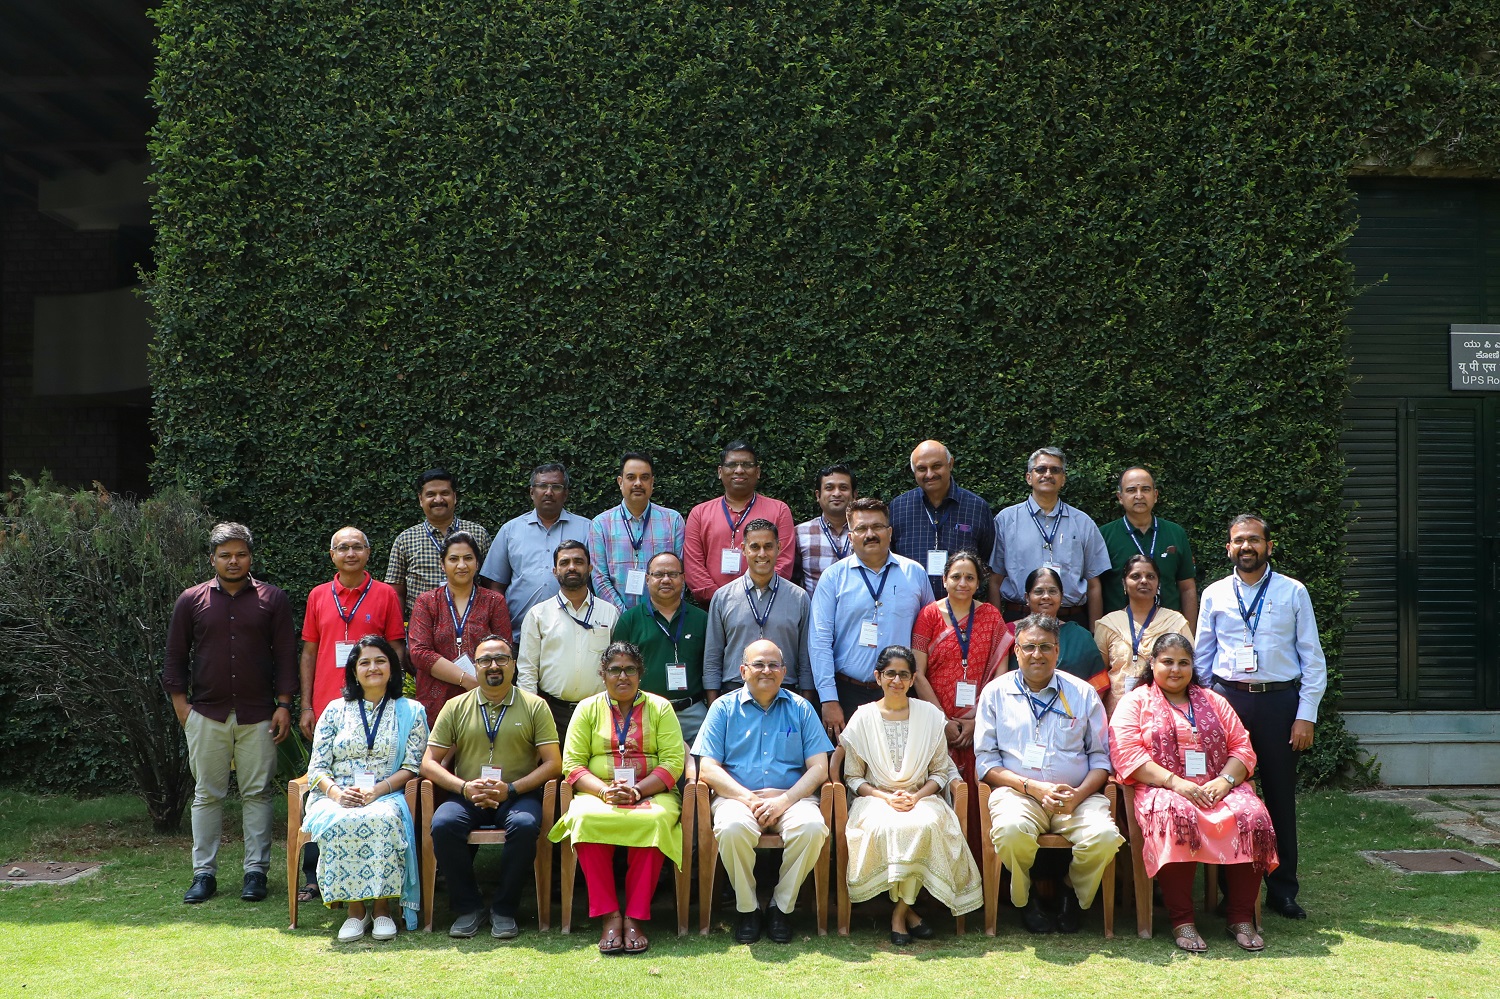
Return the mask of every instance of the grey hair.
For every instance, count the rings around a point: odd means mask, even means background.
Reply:
[[[954,460],[954,455],[946,445],[942,445],[944,450],[947,462],[951,465]],[[909,459],[909,466],[911,471],[915,472],[915,460],[914,462],[915,448]]]
[[[250,529],[242,524],[234,522],[222,522],[217,524],[211,529],[208,540],[210,553],[214,552],[219,546],[231,541],[242,541],[248,549],[253,550],[253,539]]]
[[[354,530],[359,533],[366,547],[370,547],[370,542],[367,534],[360,529],[351,525],[346,525],[335,532],[330,538],[330,551],[334,546],[334,542],[338,534],[348,530]]]
[[[1034,613],[1015,621],[1014,632],[1018,637],[1022,631],[1030,629],[1039,629],[1049,632],[1055,637],[1060,635],[1060,622],[1053,616],[1044,614]]]
[[[566,467],[563,463],[555,461],[549,461],[536,466],[531,473],[528,486],[535,487],[538,476],[544,474],[561,473],[563,477],[563,485],[565,489],[571,489],[572,484],[570,475]]]
[[[1067,463],[1063,450],[1050,446],[1046,446],[1037,449],[1029,456],[1027,464],[1027,473],[1033,471],[1038,457],[1044,455],[1056,458],[1062,466],[1065,475],[1067,470]]]

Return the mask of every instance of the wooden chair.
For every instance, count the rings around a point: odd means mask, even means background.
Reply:
[[[984,890],[985,933],[993,937],[996,932],[1002,866],[991,837],[992,822],[989,809],[992,787],[981,781],[978,786],[981,833],[983,857],[981,862]],[[1116,862],[1113,856],[1104,872],[1099,891],[1102,900],[1105,939],[1114,939],[1114,923]],[[1054,834],[1044,834],[1038,837],[1038,848],[1057,849],[1071,848],[1072,844],[1066,837]],[[1112,821],[1117,816],[1117,801],[1116,786],[1106,783],[1102,791],[1109,803]]]
[[[842,781],[842,769],[845,753],[841,745],[835,752],[829,769],[835,800],[834,814],[837,863],[837,891],[838,935],[849,936],[852,914],[847,877],[848,853],[846,832],[847,828],[848,796],[846,785]],[[967,843],[969,822],[967,802],[968,787],[960,778],[949,785],[951,797],[950,803],[956,812],[963,838]],[[966,916],[955,913],[956,935],[964,935],[966,930]]]
[[[713,833],[711,813],[711,789],[701,780],[698,784],[698,842],[700,934],[707,935],[710,931],[712,907],[715,894],[715,880],[719,866],[718,845]],[[817,927],[819,936],[826,936],[828,923],[828,886],[834,830],[837,793],[831,780],[833,771],[830,765],[830,780],[826,780],[820,791],[819,805],[824,823],[830,830],[813,868],[812,877]],[[785,845],[781,835],[762,834],[756,845],[757,849],[782,849]],[[843,751],[839,749],[835,751],[836,759]]]
[[[681,782],[682,802],[681,821],[683,862],[674,869],[674,884],[678,922],[677,933],[681,937],[688,932],[691,880],[691,861],[698,789],[696,760],[689,754],[686,759],[685,771]],[[561,842],[561,932],[566,935],[571,932],[576,870],[576,852],[570,837],[565,837]],[[559,787],[557,816],[564,816],[573,797],[572,785],[564,780]]]
[[[534,876],[537,894],[539,931],[550,930],[551,910],[551,866],[552,842],[547,838],[555,819],[559,780],[551,779],[544,786],[540,829],[534,864]],[[422,813],[420,848],[422,877],[421,920],[425,931],[432,932],[434,917],[434,892],[436,876],[436,862],[431,833],[433,816],[440,801],[436,800],[439,794],[448,795],[423,778],[420,790]],[[504,845],[506,838],[504,829],[472,829],[466,840],[471,845]],[[452,755],[451,751],[441,764],[446,768]]]
[[[300,829],[303,821],[305,800],[310,791],[308,779],[305,774],[289,782],[287,786],[288,819],[287,836],[287,884],[289,903],[290,929],[296,929],[298,916],[298,891],[301,886],[301,858],[304,847],[311,841],[311,837]],[[403,792],[415,823],[420,824],[421,820],[418,805],[418,779],[414,776],[404,784]],[[420,878],[425,891],[430,891],[430,882],[425,878]]]
[[[1151,940],[1153,933],[1154,906],[1153,887],[1154,879],[1147,875],[1144,861],[1142,835],[1134,807],[1135,784],[1120,783],[1123,793],[1123,808],[1129,831],[1128,836],[1131,855],[1138,937]],[[1213,912],[1217,904],[1218,864],[1201,863],[1204,873],[1204,898],[1205,912]],[[1262,932],[1262,896],[1258,891],[1255,906],[1255,923],[1257,932]]]

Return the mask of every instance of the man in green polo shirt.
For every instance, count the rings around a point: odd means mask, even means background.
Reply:
[[[1140,554],[1153,558],[1160,574],[1160,605],[1183,613],[1190,628],[1195,628],[1198,608],[1196,570],[1187,533],[1179,524],[1155,517],[1154,511],[1159,495],[1153,476],[1143,467],[1135,466],[1125,470],[1120,477],[1117,498],[1124,511],[1124,517],[1100,525],[1112,567],[1102,578],[1103,609],[1106,614],[1126,607],[1122,570],[1129,556]]]
[[[541,820],[542,792],[547,782],[562,775],[559,738],[550,708],[540,697],[515,687],[516,666],[510,636],[489,635],[480,641],[473,656],[480,686],[446,702],[435,721],[421,766],[421,776],[452,796],[435,809],[431,825],[434,858],[448,885],[450,906],[457,915],[449,936],[471,938],[487,920],[496,939],[512,939],[519,933],[516,915],[522,891],[531,878]],[[500,865],[500,882],[491,908],[486,909],[474,875],[468,836],[476,828],[504,828],[506,838]]]
[[[670,701],[677,715],[685,741],[691,743],[706,714],[702,676],[708,626],[707,612],[684,601],[684,578],[682,561],[670,551],[654,555],[647,565],[647,601],[636,605],[620,616],[612,633],[612,640],[632,642],[641,650],[646,666],[639,689],[664,697]]]

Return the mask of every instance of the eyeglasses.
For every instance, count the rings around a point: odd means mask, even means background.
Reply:
[[[567,491],[567,486],[560,483],[539,483],[531,486],[532,489],[545,492],[563,492]]]
[[[604,672],[607,676],[614,678],[629,677],[633,677],[641,675],[642,671],[641,667],[633,665],[626,666],[609,666],[605,667]]]
[[[1053,586],[1046,586],[1044,587],[1035,587],[1028,592],[1028,596],[1035,597],[1061,597],[1061,590]]]
[[[331,551],[336,554],[343,555],[361,552],[369,550],[369,545],[358,543],[353,544],[347,543],[332,547]]]
[[[1019,646],[1020,651],[1028,656],[1045,655],[1049,655],[1057,651],[1058,645],[1054,643],[1043,643],[1039,644],[1026,644]]]
[[[495,654],[491,655],[479,657],[475,660],[475,665],[482,668],[487,667],[492,664],[502,664],[513,663],[515,660],[513,656],[501,654]]]
[[[880,676],[891,681],[909,682],[913,677],[912,672],[885,670],[880,673]]]
[[[683,573],[679,571],[655,571],[648,573],[648,578],[656,580],[668,580],[681,577]]]
[[[850,533],[857,535],[875,534],[891,530],[890,524],[880,524],[878,525],[863,525],[859,527],[850,527]]]
[[[719,467],[732,471],[747,471],[758,467],[758,462],[748,462],[740,461],[738,462],[732,462],[722,463]]]
[[[770,662],[754,661],[742,664],[751,670],[765,672],[776,672],[785,668],[783,662]]]
[[[1043,466],[1033,466],[1031,471],[1037,475],[1048,476],[1065,475],[1066,471],[1063,467],[1054,465],[1045,465]]]

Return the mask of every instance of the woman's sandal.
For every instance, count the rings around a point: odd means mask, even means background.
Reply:
[[[1173,928],[1176,946],[1183,951],[1194,954],[1204,954],[1208,949],[1208,944],[1199,933],[1193,924],[1182,924]]]
[[[297,901],[300,903],[309,903],[319,901],[321,897],[319,889],[315,883],[309,882],[297,890]]]
[[[609,921],[605,924],[598,947],[599,952],[604,955],[616,955],[625,951],[625,942],[622,936],[622,927],[613,921]]]
[[[1226,928],[1227,935],[1242,949],[1249,952],[1258,952],[1264,950],[1265,944],[1263,939],[1256,930],[1253,924],[1248,922],[1230,923]]]
[[[645,953],[650,947],[648,938],[635,926],[628,926],[625,931],[624,951],[630,955],[637,955]]]

